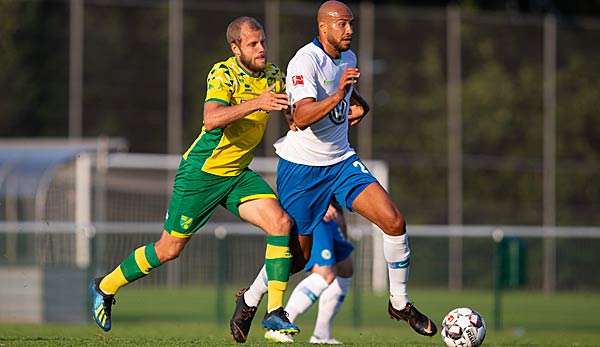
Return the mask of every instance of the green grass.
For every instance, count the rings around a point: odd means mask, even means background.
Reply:
[[[193,288],[166,290],[126,288],[119,293],[118,302],[114,308],[113,329],[109,334],[103,333],[92,324],[69,325],[51,324],[0,324],[0,346],[206,346],[233,345],[226,322],[216,324],[215,314],[216,298],[214,288]],[[469,306],[478,310],[488,322],[488,331],[485,346],[600,346],[600,320],[596,318],[600,309],[600,293],[564,293],[545,295],[535,292],[512,292],[505,294],[503,299],[504,329],[496,332],[493,328],[491,294],[486,292],[464,292],[456,293],[437,290],[415,290],[411,294],[418,307],[439,322],[445,313],[454,307]],[[353,327],[353,296],[349,295],[342,311],[336,321],[334,333],[337,338],[349,344],[364,346],[402,345],[407,346],[444,346],[439,336],[432,338],[421,337],[411,332],[405,324],[400,324],[389,319],[386,312],[387,298],[368,294],[361,297],[362,307],[362,326]],[[296,339],[298,345],[305,345],[311,334],[316,312],[314,308],[297,322],[304,330]],[[264,345],[258,314],[247,345]],[[233,307],[233,294],[235,289],[225,290],[227,318]]]

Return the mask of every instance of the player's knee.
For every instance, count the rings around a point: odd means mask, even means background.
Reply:
[[[337,275],[333,272],[326,272],[324,273],[320,273],[319,275],[329,284],[330,284],[335,280],[336,276]]]
[[[292,220],[285,212],[280,216],[272,221],[272,226],[269,234],[273,235],[282,236],[289,235],[294,222]]]
[[[163,263],[173,260],[179,257],[183,249],[183,245],[177,244],[166,244],[165,246],[161,245],[155,248],[157,256],[160,262]]]
[[[312,272],[316,273],[322,277],[329,284],[330,284],[335,280],[336,274],[331,266],[319,266],[317,265],[313,267]]]
[[[406,230],[406,224],[405,220],[403,216],[400,212],[396,211],[394,214],[386,218],[384,230],[385,233],[392,236],[397,236],[405,234]]]
[[[330,284],[335,280],[336,276],[334,273],[329,273],[331,274],[327,274],[325,278],[324,276],[326,282],[329,284]]]
[[[174,260],[174,259],[178,258],[182,251],[182,248],[176,247],[170,247],[163,251],[161,255],[157,254],[161,263]]]

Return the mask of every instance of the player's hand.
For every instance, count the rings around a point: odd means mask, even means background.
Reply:
[[[298,128],[294,122],[293,117],[290,109],[289,108],[285,110],[284,109],[283,114],[287,122],[289,129],[293,131],[297,131],[298,129]]]
[[[361,105],[355,104],[357,105],[351,105],[350,108],[348,115],[348,120],[351,126],[358,124],[361,121],[365,114],[364,109]]]
[[[328,222],[333,220],[337,220],[340,216],[337,209],[331,204],[329,204],[327,211],[323,218],[323,221]]]
[[[349,88],[351,86],[358,82],[358,78],[360,77],[360,72],[358,68],[347,68],[342,74],[339,81],[338,88],[337,92],[344,96]]]
[[[276,84],[273,84],[259,96],[255,99],[252,100],[256,105],[257,108],[264,111],[275,111],[284,110],[288,109],[289,105],[289,101],[287,95],[284,93],[274,93],[273,90]]]

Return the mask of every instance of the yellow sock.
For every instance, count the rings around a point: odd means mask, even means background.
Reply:
[[[265,258],[265,267],[268,281],[267,312],[271,312],[283,306],[284,295],[287,285],[292,257],[289,248],[289,236],[267,236],[267,242]]]
[[[129,283],[125,277],[119,265],[117,268],[103,278],[99,285],[100,290],[105,294],[114,295],[118,290],[120,288]]]
[[[102,279],[99,285],[101,291],[107,294],[114,295],[119,289],[127,284],[132,282],[149,274],[151,270],[161,265],[155,251],[154,243],[151,243],[136,249],[116,268],[109,274]]]
[[[271,312],[283,306],[284,296],[285,291],[287,287],[287,282],[284,282],[273,280],[268,282],[268,305],[267,312]]]

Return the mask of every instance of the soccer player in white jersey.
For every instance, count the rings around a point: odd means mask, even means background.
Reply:
[[[280,158],[277,174],[277,189],[282,206],[295,222],[292,232],[298,233],[300,239],[309,239],[319,227],[326,212],[330,201],[334,199],[347,209],[357,212],[378,226],[384,233],[383,251],[388,267],[390,294],[388,313],[393,319],[406,321],[418,334],[432,337],[437,331],[435,324],[409,301],[407,288],[410,260],[410,251],[404,218],[388,194],[370,173],[350,146],[348,140],[348,126],[359,122],[365,112],[354,113],[353,100],[362,100],[353,86],[361,75],[356,65],[356,56],[351,50],[353,13],[345,4],[337,1],[326,1],[319,9],[317,17],[318,37],[298,51],[288,65],[286,86],[292,105],[292,130],[275,144],[276,152]],[[257,305],[265,290],[262,271],[243,296],[250,306]]]
[[[317,17],[318,27],[318,37],[300,49],[288,64],[286,87],[292,104],[292,119],[298,131],[290,131],[274,145],[280,158],[277,173],[277,190],[283,207],[295,222],[294,231],[302,235],[310,235],[323,217],[332,198],[349,210],[357,212],[378,226],[384,233],[383,251],[388,267],[390,290],[388,312],[393,319],[406,321],[419,334],[431,336],[438,332],[435,324],[409,301],[407,288],[410,260],[410,251],[404,218],[388,194],[366,168],[348,143],[348,125],[359,120],[349,116],[352,95],[357,95],[354,86],[360,76],[354,53],[349,49],[353,34],[353,14],[345,4],[337,1],[326,1],[319,9]]]

